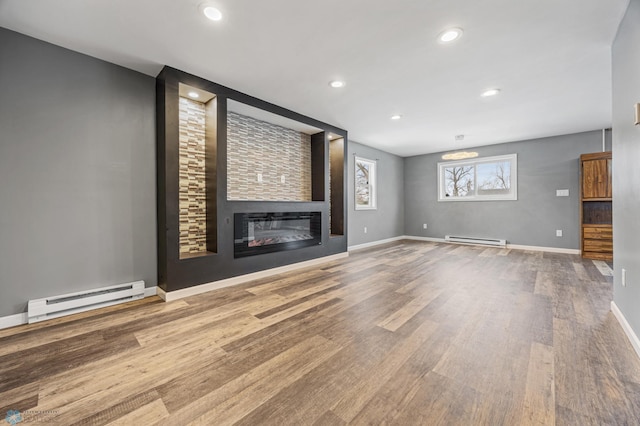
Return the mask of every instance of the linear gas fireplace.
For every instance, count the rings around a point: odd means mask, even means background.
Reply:
[[[277,212],[275,213],[235,213],[234,218],[234,257],[238,258],[266,253],[289,250],[321,244],[321,212]]]

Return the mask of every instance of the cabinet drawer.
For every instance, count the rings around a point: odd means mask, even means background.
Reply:
[[[582,257],[585,258],[599,260],[607,260],[612,261],[613,257],[612,253],[600,252],[583,252],[583,253]]]
[[[589,227],[585,226],[583,229],[583,239],[599,239],[612,240],[612,227]]]
[[[611,239],[608,240],[598,239],[595,240],[585,239],[583,245],[584,243],[583,250],[586,252],[613,252],[613,243]]]

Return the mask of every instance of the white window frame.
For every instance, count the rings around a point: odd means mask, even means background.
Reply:
[[[517,200],[517,154],[510,154],[506,155],[487,157],[478,157],[473,159],[442,162],[438,162],[438,201],[448,202],[453,201],[494,201]],[[475,169],[477,165],[486,163],[503,162],[510,161],[510,188],[511,190],[509,194],[486,195],[477,195],[478,188],[477,175]],[[446,196],[445,187],[446,180],[445,177],[445,169],[458,166],[474,166],[474,194],[465,196],[454,197],[452,196]]]
[[[377,210],[377,161],[355,156],[354,167],[354,202],[355,210]],[[357,200],[358,188],[357,177],[358,163],[364,163],[369,165],[369,179],[368,183],[369,189],[369,205],[359,205]]]

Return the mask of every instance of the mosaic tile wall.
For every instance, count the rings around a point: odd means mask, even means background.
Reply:
[[[179,104],[179,197],[180,209],[179,213],[180,255],[206,252],[206,199],[205,176],[205,104],[181,97]]]
[[[227,200],[295,201],[311,201],[311,136],[306,134],[229,111],[227,123]],[[258,174],[262,174],[262,182],[258,182]]]

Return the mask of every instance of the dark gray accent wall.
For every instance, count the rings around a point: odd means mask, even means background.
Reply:
[[[25,311],[29,299],[49,296],[144,279],[148,287],[156,285],[155,126],[155,80],[145,75],[0,28],[0,317]]]
[[[634,104],[640,103],[640,0],[630,0],[629,6],[614,43],[612,53],[613,71],[613,202],[614,260],[614,300],[637,335],[640,336],[640,169],[640,126],[634,126]],[[627,272],[627,287],[621,285],[621,271],[624,267]]]
[[[357,143],[349,140],[348,149],[348,216],[349,220],[348,233],[348,246],[354,246],[404,235],[404,209],[405,203],[403,186],[404,182],[404,158]],[[377,160],[377,210],[355,210],[354,190],[355,168],[355,156],[362,157],[373,160]],[[363,232],[366,226],[367,233]]]
[[[579,156],[583,153],[602,151],[602,131],[590,132],[466,149],[478,152],[480,157],[513,154],[518,154],[518,199],[514,201],[485,201],[439,202],[437,198],[437,165],[443,153],[409,157],[405,159],[405,234],[412,236],[442,238],[446,235],[460,235],[477,237],[506,239],[510,244],[573,249],[579,249]],[[556,197],[556,189],[569,189],[570,197]],[[563,237],[555,237],[558,229],[563,230]],[[422,228],[426,222],[427,229]]]

